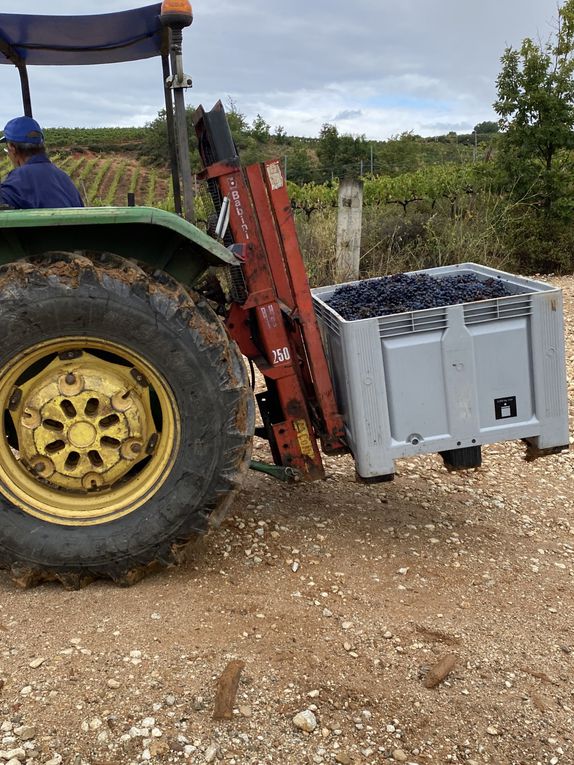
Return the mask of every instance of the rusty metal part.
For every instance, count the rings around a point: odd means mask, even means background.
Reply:
[[[265,381],[266,390],[257,396],[265,436],[269,441],[273,459],[277,466],[295,468],[303,480],[313,480],[325,477],[319,443],[329,453],[346,450],[346,440],[343,419],[339,412],[317,321],[285,183],[279,163],[272,161],[241,168],[221,105],[209,112],[199,108],[193,116],[204,170],[200,177],[206,179],[218,212],[219,200],[232,199],[228,237],[236,247],[243,246],[245,253],[240,265],[243,288],[238,303],[232,303],[226,319],[227,328],[245,356],[257,365]]]

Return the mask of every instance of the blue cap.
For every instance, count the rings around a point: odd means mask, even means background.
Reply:
[[[0,138],[0,142],[22,143],[40,145],[44,144],[44,135],[40,126],[37,121],[30,117],[23,116],[15,118],[9,121],[4,128],[4,136]]]

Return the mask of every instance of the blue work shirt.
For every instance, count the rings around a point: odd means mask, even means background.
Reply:
[[[0,204],[19,209],[83,207],[83,202],[79,193],[71,179],[65,172],[53,164],[45,154],[37,154],[30,157],[23,165],[12,170],[0,185]]]

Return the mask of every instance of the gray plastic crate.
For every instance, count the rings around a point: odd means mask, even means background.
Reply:
[[[348,442],[355,459],[358,474],[365,479],[393,474],[395,458],[467,448],[513,439],[527,439],[536,450],[551,450],[569,444],[562,296],[557,287],[471,263],[457,265],[417,271],[435,277],[471,272],[479,278],[500,278],[512,295],[505,297],[348,322],[325,303],[339,285],[312,289],[313,299],[340,411],[344,418]]]

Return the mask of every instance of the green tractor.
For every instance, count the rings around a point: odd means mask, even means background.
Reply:
[[[181,30],[191,22],[191,7],[184,1],[86,18],[0,15],[0,63],[16,65],[20,77],[25,115],[33,116],[26,68],[30,65],[96,64],[136,60],[158,55],[162,60],[170,136],[175,199],[179,215],[149,208],[0,210],[0,406],[3,414],[0,444],[0,562],[22,586],[55,578],[71,589],[102,575],[124,585],[134,582],[149,570],[180,561],[190,540],[205,531],[209,520],[222,516],[249,462],[254,425],[254,400],[241,354],[208,301],[190,289],[211,266],[235,266],[238,261],[228,248],[192,225],[193,203],[183,91],[191,82],[182,72]]]
[[[449,470],[478,467],[483,445],[518,438],[526,442],[530,459],[568,448],[568,411],[561,296],[557,288],[470,264],[460,269],[485,278],[499,277],[509,286],[509,296],[429,311],[414,311],[388,318],[345,323],[324,301],[333,288],[310,291],[280,162],[270,161],[242,168],[222,105],[195,111],[194,124],[204,180],[215,212],[209,235],[194,226],[194,198],[184,97],[192,79],[183,71],[182,30],[193,21],[188,0],[167,0],[136,10],[86,17],[0,15],[0,63],[15,65],[20,76],[25,116],[33,116],[26,68],[31,65],[99,64],[159,57],[162,65],[175,213],[135,206],[85,209],[0,210],[0,563],[20,585],[56,579],[72,589],[100,576],[128,585],[150,571],[184,560],[191,541],[223,517],[249,466],[286,481],[323,479],[322,454],[353,453],[358,479],[371,483],[393,479],[395,458],[438,451]],[[251,462],[251,445],[254,435],[268,441],[271,463]],[[261,375],[255,396],[255,366]]]

